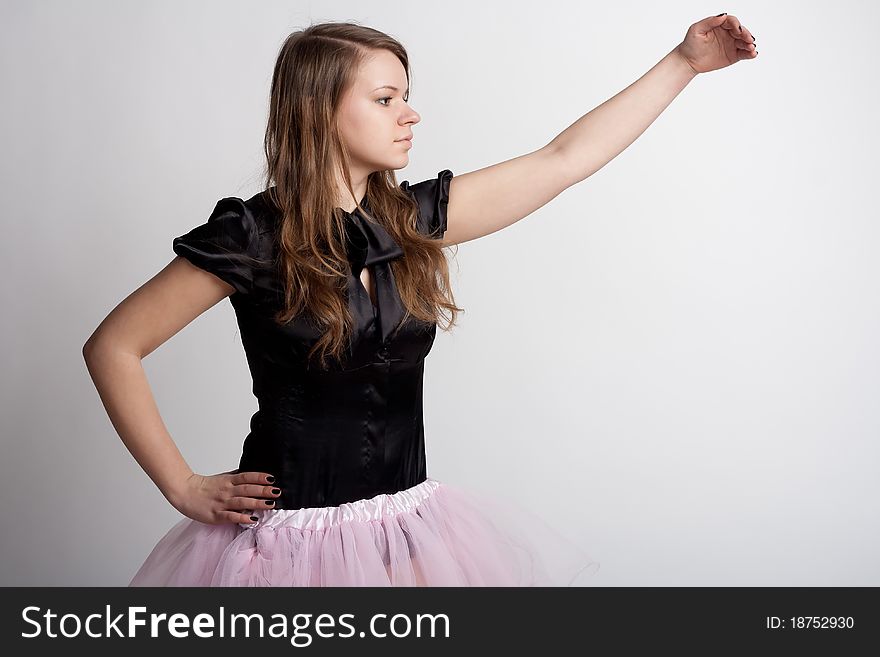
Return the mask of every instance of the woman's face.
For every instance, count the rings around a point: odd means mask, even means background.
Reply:
[[[341,135],[351,157],[352,177],[365,177],[374,171],[401,169],[408,165],[412,143],[404,139],[413,135],[412,126],[420,120],[418,113],[411,109],[406,100],[409,96],[405,69],[397,57],[387,50],[379,50],[363,64],[355,81],[342,100],[338,116],[338,123]]]

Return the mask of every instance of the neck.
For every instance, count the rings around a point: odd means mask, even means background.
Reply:
[[[349,213],[353,212],[359,203],[362,203],[366,193],[367,181],[370,171],[366,170],[361,171],[353,167],[349,173],[355,195],[353,197],[346,187],[341,177],[337,177],[337,186],[338,190],[337,199],[337,206]]]

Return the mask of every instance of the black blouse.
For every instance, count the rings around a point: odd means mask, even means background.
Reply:
[[[427,478],[422,410],[423,363],[434,341],[437,324],[406,318],[390,263],[404,252],[387,231],[357,211],[345,212],[347,253],[350,265],[347,296],[355,327],[347,360],[323,370],[307,362],[308,352],[322,334],[304,315],[281,327],[271,318],[283,302],[283,287],[273,265],[277,249],[275,235],[278,215],[262,192],[245,201],[235,197],[221,198],[206,222],[172,241],[174,252],[236,288],[231,297],[259,408],[252,418],[237,471],[259,471],[273,474],[282,492],[273,509],[331,506],[413,487]],[[411,185],[405,180],[400,187],[415,199],[419,207],[417,230],[439,239],[446,231],[446,214],[452,171],[445,169],[434,178]],[[360,280],[361,269],[370,266],[376,294],[376,307]]]

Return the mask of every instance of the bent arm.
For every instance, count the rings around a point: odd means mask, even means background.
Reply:
[[[178,498],[177,494],[188,477],[193,473],[175,444],[160,415],[139,356],[119,346],[107,342],[84,346],[83,354],[89,372],[113,426],[126,447],[138,463],[172,505],[177,506]]]
[[[83,355],[89,372],[113,426],[128,450],[172,505],[177,506],[178,494],[187,478],[193,473],[178,449],[162,420],[142,365],[142,359],[175,334],[196,317],[234,291],[230,285],[177,257],[162,271],[120,303],[101,323],[83,347]]]

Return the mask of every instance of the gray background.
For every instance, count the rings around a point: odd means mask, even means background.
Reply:
[[[695,79],[639,139],[606,167],[509,229],[460,246],[453,268],[457,302],[467,310],[454,334],[440,332],[426,366],[425,413],[429,476],[475,490],[491,490],[542,516],[601,561],[594,585],[880,585],[878,359],[877,90],[876,3],[674,3],[532,3],[252,2],[6,2],[2,2],[2,263],[2,551],[0,585],[125,585],[161,535],[180,519],[115,435],[81,358],[81,346],[106,313],[172,259],[171,239],[205,220],[219,198],[257,192],[271,67],[284,36],[311,21],[352,19],[398,36],[410,52],[414,69],[410,104],[423,116],[403,180],[420,181],[447,167],[460,174],[540,148],[584,113],[635,81],[678,43],[691,23],[726,10],[755,32],[760,56]],[[234,468],[256,404],[231,306],[224,300],[147,358],[144,364],[163,418],[191,466],[205,475]]]

